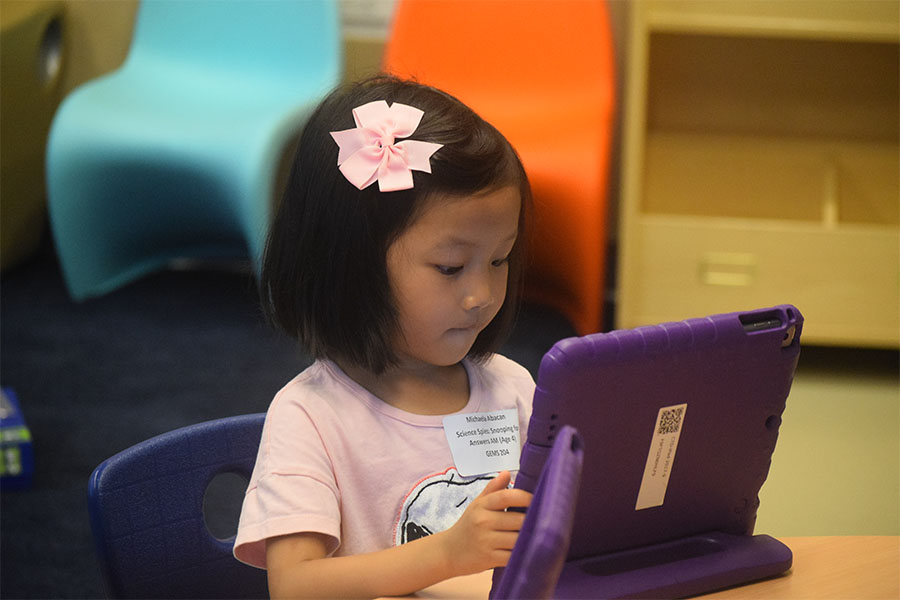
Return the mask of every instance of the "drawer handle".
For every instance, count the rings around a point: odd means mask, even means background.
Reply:
[[[713,252],[705,254],[701,259],[699,272],[700,280],[703,284],[730,287],[749,287],[755,282],[757,262],[755,255],[746,253]]]

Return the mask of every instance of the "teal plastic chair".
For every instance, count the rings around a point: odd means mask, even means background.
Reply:
[[[259,267],[274,201],[273,197],[281,156],[319,100],[339,82],[342,61],[339,13],[334,0],[145,0],[140,5],[130,52],[122,68],[77,88],[66,98],[54,118],[47,148],[48,211],[62,270],[71,296],[77,300],[102,295],[178,259],[250,258]]]

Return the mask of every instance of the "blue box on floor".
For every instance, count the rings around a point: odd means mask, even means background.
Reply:
[[[0,486],[3,490],[27,488],[31,484],[34,471],[34,457],[30,431],[27,426],[17,398],[12,389],[3,387],[0,393]]]

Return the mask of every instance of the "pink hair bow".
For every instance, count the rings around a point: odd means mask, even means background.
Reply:
[[[330,132],[339,147],[338,164],[341,172],[351,183],[361,190],[378,181],[380,191],[387,192],[413,188],[412,170],[416,170],[431,173],[430,158],[443,144],[411,140],[396,142],[396,138],[406,138],[416,130],[424,114],[422,110],[396,102],[389,106],[385,100],[378,100],[359,106],[352,111],[357,128]]]

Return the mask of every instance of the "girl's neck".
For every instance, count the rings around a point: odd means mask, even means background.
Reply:
[[[364,369],[339,365],[344,372],[361,386],[387,404],[409,413],[421,415],[443,415],[461,411],[469,401],[470,388],[467,373],[462,363],[448,366],[422,365],[402,365],[391,369],[380,375],[374,375]]]

